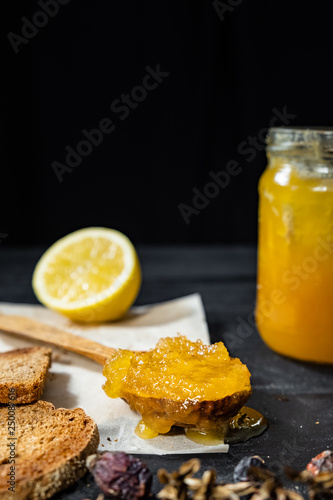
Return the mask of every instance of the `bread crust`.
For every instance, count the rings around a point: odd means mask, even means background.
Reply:
[[[10,402],[14,404],[28,404],[36,401],[41,398],[46,382],[51,361],[52,349],[41,347],[28,347],[0,353],[0,370],[1,374],[0,391],[0,404],[7,404]],[[11,399],[8,398],[11,394]]]
[[[8,442],[7,428],[3,423],[7,421],[6,414],[8,407],[0,407],[0,500],[43,500],[68,487],[85,474],[86,470],[85,459],[91,454],[96,453],[99,442],[99,433],[96,423],[79,408],[72,410],[61,408],[57,409],[49,402],[39,401],[33,404],[16,407],[15,411],[16,425],[15,436],[17,436],[17,457],[15,465],[15,492],[9,491],[7,481],[10,466],[8,462],[8,449],[4,443]]]

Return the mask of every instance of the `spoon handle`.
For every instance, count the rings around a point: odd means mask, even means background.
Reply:
[[[33,319],[18,316],[4,315],[0,315],[0,330],[17,335],[47,343],[82,355],[89,358],[102,365],[104,365],[107,360],[113,353],[115,349],[103,345],[85,338],[77,336],[52,326],[47,325]]]

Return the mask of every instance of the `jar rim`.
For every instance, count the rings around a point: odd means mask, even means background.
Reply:
[[[333,127],[315,127],[294,126],[290,127],[274,127],[269,129],[266,139],[267,150],[270,152],[286,153],[298,156],[302,154],[318,158],[329,159],[333,159]]]

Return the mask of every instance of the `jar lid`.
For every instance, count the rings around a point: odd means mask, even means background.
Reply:
[[[298,156],[303,155],[319,158],[333,160],[333,127],[326,128],[324,127],[317,127],[313,128],[307,127],[274,127],[269,130],[266,138],[267,150],[270,152],[276,152],[285,153]]]

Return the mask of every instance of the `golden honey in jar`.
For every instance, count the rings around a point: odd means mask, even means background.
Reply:
[[[259,182],[259,229],[256,322],[261,336],[268,346],[278,353],[302,360],[324,363],[333,363],[333,130],[297,128],[274,128],[269,131],[267,138],[268,165]]]

